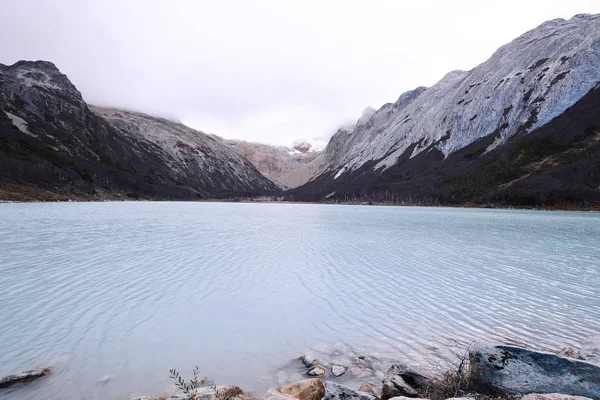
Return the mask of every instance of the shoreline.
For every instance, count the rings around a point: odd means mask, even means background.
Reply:
[[[548,206],[530,206],[490,203],[485,204],[477,203],[449,204],[396,203],[382,202],[354,202],[310,201],[280,200],[270,200],[246,198],[238,199],[225,198],[219,199],[175,199],[153,198],[141,198],[135,199],[124,196],[120,197],[106,197],[102,198],[60,195],[56,198],[22,198],[16,199],[3,197],[0,188],[0,204],[31,204],[62,203],[100,203],[123,202],[168,202],[191,203],[232,203],[255,204],[285,204],[318,205],[361,206],[388,207],[415,207],[438,208],[477,209],[504,210],[537,211],[595,212],[600,212],[600,205],[588,206],[580,206],[569,203],[561,203]]]
[[[600,373],[600,334],[595,334],[584,340],[578,350],[570,347],[552,351],[541,351],[507,344],[477,345],[473,342],[455,354],[455,358],[442,369],[435,371],[407,365],[397,359],[391,359],[382,364],[376,357],[368,355],[332,353],[327,355],[310,351],[290,361],[287,367],[296,371],[296,375],[288,375],[288,379],[268,389],[265,394],[246,392],[241,387],[228,384],[217,386],[205,377],[199,377],[198,366],[194,369],[192,378],[187,385],[185,380],[177,382],[180,373],[175,369],[170,371],[170,378],[174,380],[173,389],[164,393],[162,397],[140,396],[130,400],[190,400],[189,395],[195,393],[204,400],[406,400],[410,398],[429,400],[455,400],[459,398],[468,400],[583,400],[600,398],[600,381],[596,380]]]

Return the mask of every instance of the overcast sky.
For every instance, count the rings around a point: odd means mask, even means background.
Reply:
[[[379,107],[385,103],[395,101],[401,93],[421,85],[430,86],[451,70],[472,68],[484,61],[500,46],[549,19],[568,18],[578,13],[600,13],[600,0],[526,1],[379,1],[323,0],[319,1],[199,0],[182,1],[66,0],[3,0],[0,18],[0,63],[11,64],[21,59],[53,61],[79,89],[88,103],[125,108],[178,119],[195,128],[226,137],[286,145],[299,138],[327,139],[340,125],[357,119],[366,106]]]

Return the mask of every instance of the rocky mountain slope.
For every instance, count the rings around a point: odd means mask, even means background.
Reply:
[[[554,201],[596,201],[600,199],[597,156],[598,105],[597,100],[600,74],[600,15],[578,15],[569,20],[558,19],[546,22],[497,50],[489,60],[469,71],[452,71],[431,88],[420,87],[401,95],[395,103],[385,105],[371,115],[367,112],[353,129],[340,129],[333,137],[323,153],[315,162],[319,164],[318,171],[307,184],[291,193],[297,199],[398,198],[438,202],[496,201],[535,203]]]
[[[259,173],[251,163],[227,146],[210,136],[177,123],[139,113],[105,109],[88,106],[75,86],[52,63],[43,61],[21,61],[11,66],[0,65],[0,199],[114,198],[124,196],[135,197],[190,199],[265,194],[278,189],[275,185]]]
[[[224,140],[225,143],[244,156],[266,177],[284,189],[294,188],[306,183],[315,172],[312,161],[321,154],[322,149],[314,146],[308,141],[301,141],[294,143],[292,147],[278,146],[235,140]]]

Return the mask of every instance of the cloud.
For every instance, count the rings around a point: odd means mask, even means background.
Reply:
[[[224,136],[286,145],[298,137],[321,138],[331,135],[339,125],[358,118],[366,106],[380,107],[383,103],[395,101],[402,92],[421,85],[430,86],[452,69],[469,69],[486,60],[496,48],[546,20],[559,17],[568,18],[579,12],[600,12],[598,1],[506,1],[499,3],[471,1],[326,1],[190,1],[177,0],[85,1],[65,0],[58,2],[30,0],[5,4],[0,19],[0,42],[3,50],[0,62],[11,64],[20,59],[44,59],[52,61],[67,74],[90,103],[128,108],[179,119],[199,129]]]

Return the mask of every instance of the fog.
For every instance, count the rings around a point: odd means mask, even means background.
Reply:
[[[87,102],[98,105],[131,109],[176,119],[197,129],[226,137],[277,144],[290,144],[294,139],[307,138],[326,140],[341,125],[356,120],[367,106],[379,107],[388,102],[394,102],[402,92],[421,86],[430,86],[451,70],[472,68],[487,59],[498,47],[548,19],[569,18],[578,13],[600,13],[599,1],[506,1],[493,3],[477,1],[259,1],[141,1],[51,1],[29,0],[25,1],[4,1],[0,22],[1,63],[11,64],[21,59],[52,61],[78,87]]]

